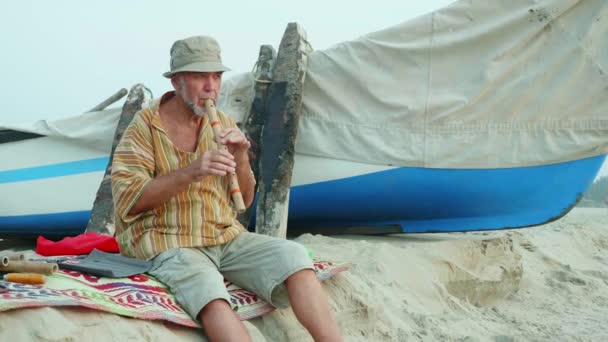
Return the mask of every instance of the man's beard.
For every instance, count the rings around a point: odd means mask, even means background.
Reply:
[[[201,117],[205,114],[205,109],[195,104],[191,101],[186,99],[184,99],[186,104],[188,107],[196,116]]]
[[[202,107],[201,107],[194,103],[195,102],[188,98],[187,97],[185,89],[185,83],[182,77],[180,80],[180,92],[183,100],[188,107],[196,116],[201,117],[205,114],[206,110]]]

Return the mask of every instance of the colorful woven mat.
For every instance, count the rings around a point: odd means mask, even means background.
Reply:
[[[135,318],[150,320],[163,320],[190,327],[198,327],[199,323],[191,318],[176,302],[174,297],[163,284],[152,277],[144,274],[123,278],[108,278],[92,276],[75,271],[61,270],[57,273],[49,277],[45,285],[27,285],[0,281],[7,291],[0,293],[0,311],[24,308],[47,306],[80,306]],[[241,320],[251,319],[273,311],[274,307],[254,294],[226,281],[226,286],[231,298],[232,305],[238,307],[237,312]],[[314,260],[314,266],[319,280],[325,280],[351,267],[351,263],[336,263],[328,261]]]

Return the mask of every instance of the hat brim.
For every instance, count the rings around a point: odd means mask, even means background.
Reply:
[[[230,71],[231,69],[218,62],[196,62],[198,63],[193,63],[182,66],[170,71],[163,73],[163,77],[169,78],[173,75],[180,72],[221,72]]]

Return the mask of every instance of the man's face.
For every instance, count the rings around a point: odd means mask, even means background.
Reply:
[[[194,114],[200,116],[204,115],[204,100],[211,98],[217,103],[217,100],[221,84],[221,72],[184,72],[177,75],[177,80],[178,84],[173,84],[178,94],[184,101]]]

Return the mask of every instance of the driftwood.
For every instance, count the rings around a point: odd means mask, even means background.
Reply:
[[[141,109],[147,105],[151,98],[149,91],[143,84],[138,84],[132,87],[122,109],[122,112],[115,134],[110,155],[110,159],[103,178],[97,193],[90,218],[86,228],[86,232],[95,232],[110,235],[114,235],[114,217],[113,202],[111,190],[111,167],[113,159],[113,153],[122,136],[135,114]]]
[[[271,45],[261,45],[259,55],[253,72],[255,80],[254,97],[249,114],[243,123],[243,131],[251,143],[250,152],[250,161],[256,182],[259,182],[260,176],[257,158],[260,154],[260,146],[259,144],[264,123],[266,108],[266,104],[268,89],[272,79],[272,70],[276,57],[276,53],[274,49]],[[253,209],[253,205],[248,210],[238,216],[240,222],[247,227],[250,222]],[[258,183],[255,184],[255,192],[257,192]]]
[[[248,120],[254,123],[251,131],[247,130],[251,136],[255,135],[262,125],[259,138],[255,143],[255,152],[259,154],[257,159],[258,175],[258,199],[256,211],[256,232],[277,237],[286,238],[289,197],[294,159],[296,139],[302,105],[302,91],[307,65],[307,56],[311,49],[306,39],[305,31],[296,23],[289,23],[282,39],[275,64],[272,73],[272,81],[266,90],[266,99],[256,103],[257,94],[251,109],[256,115]]]
[[[122,98],[126,95],[128,94],[127,89],[123,88],[122,88],[114,94],[88,111],[89,112],[99,111],[104,109],[110,105],[116,102]]]

